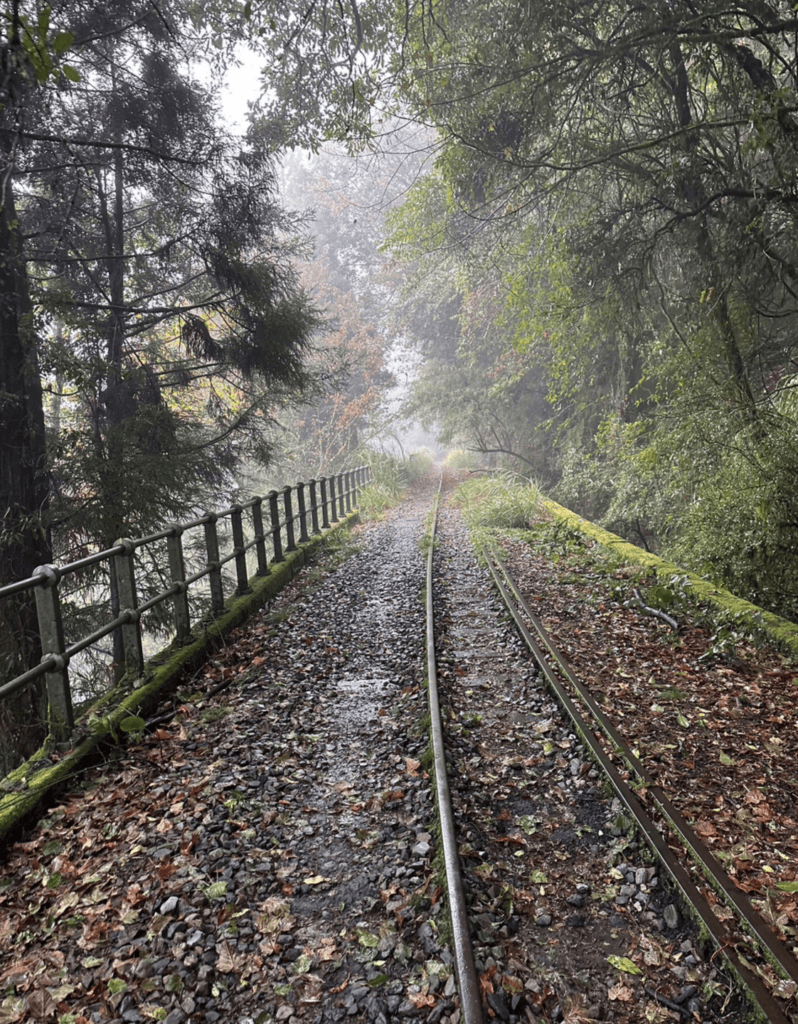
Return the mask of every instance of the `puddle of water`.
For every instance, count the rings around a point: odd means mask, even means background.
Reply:
[[[353,753],[353,744],[358,747],[362,743],[365,752],[370,748],[368,730],[374,728],[374,723],[379,717],[378,712],[384,705],[388,684],[386,679],[375,676],[350,676],[336,681],[337,692],[332,697],[326,707],[326,714],[330,727],[330,734],[336,741],[332,750],[328,740],[326,752],[330,763],[326,776],[330,782],[357,781],[361,779],[361,770]]]
[[[338,681],[337,685],[339,689],[345,692],[356,693],[361,693],[370,696],[384,692],[387,685],[386,681],[377,677],[370,678],[345,678]]]

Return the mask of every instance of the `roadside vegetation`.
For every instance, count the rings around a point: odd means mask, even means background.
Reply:
[[[425,449],[411,453],[407,458],[376,452],[364,452],[364,459],[371,467],[374,479],[363,491],[359,499],[359,510],[366,519],[381,518],[387,510],[396,505],[413,485],[430,473],[433,467],[433,457],[431,452]]]
[[[454,500],[455,505],[461,509],[468,525],[473,529],[495,529],[528,528],[532,520],[541,512],[541,493],[536,483],[509,472],[474,475],[458,487]]]

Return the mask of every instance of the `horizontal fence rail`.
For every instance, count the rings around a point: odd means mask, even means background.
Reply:
[[[233,576],[237,596],[249,591],[248,557],[255,560],[257,576],[268,576],[271,564],[284,561],[287,553],[340,521],[357,508],[358,493],[371,479],[371,467],[363,466],[353,470],[270,491],[267,495],[169,527],[139,539],[122,538],[112,547],[63,566],[39,565],[30,577],[0,588],[0,601],[28,591],[34,591],[42,655],[40,664],[0,685],[0,702],[42,677],[46,686],[49,735],[58,742],[68,740],[75,723],[68,667],[74,657],[118,631],[121,636],[122,664],[117,666],[117,675],[139,676],[144,668],[141,616],[164,602],[171,602],[173,631],[178,641],[188,637],[192,627],[189,593],[200,581],[207,579],[205,598],[211,620],[221,614],[225,603],[225,576]],[[111,618],[91,633],[69,644],[65,641],[61,605],[61,583],[76,574],[107,561],[114,599],[110,602]],[[161,564],[169,585],[139,605],[137,597],[141,553],[145,550]],[[192,547],[189,562],[193,571],[187,571],[185,535],[202,530],[202,540]],[[223,555],[220,550],[228,532],[233,546]],[[165,542],[165,555],[155,550]]]

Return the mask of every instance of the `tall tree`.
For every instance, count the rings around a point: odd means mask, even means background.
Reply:
[[[303,247],[296,222],[280,208],[271,156],[259,147],[228,138],[220,127],[210,92],[191,71],[206,41],[204,27],[192,28],[190,5],[174,0],[108,6],[87,0],[60,6],[58,31],[51,29],[49,9],[14,3],[4,50],[2,111],[3,197],[0,231],[3,427],[0,498],[7,512],[0,554],[1,582],[24,576],[50,557],[50,535],[61,557],[112,543],[122,533],[135,533],[221,496],[235,461],[247,449],[266,455],[271,410],[277,399],[300,392],[306,380],[304,357],[319,314],[297,282],[290,260]],[[10,674],[38,658],[28,603],[4,622],[2,649]],[[47,464],[40,372],[59,409]],[[58,65],[67,49],[72,65]]]
[[[66,49],[71,41],[66,33],[51,34],[47,10],[32,19],[21,12],[19,0],[14,0],[6,14],[6,36],[0,45],[0,248],[0,486],[2,525],[0,529],[0,586],[29,574],[35,566],[49,561],[51,550],[45,523],[49,495],[42,396],[37,347],[39,322],[31,298],[16,193],[15,169],[27,124],[28,110],[46,83],[57,73],[53,57]],[[39,652],[35,615],[28,596],[7,598],[0,606],[0,679],[19,673],[35,661]],[[42,735],[38,711],[39,689],[34,687],[5,701],[0,718],[0,731],[17,749],[31,751]]]

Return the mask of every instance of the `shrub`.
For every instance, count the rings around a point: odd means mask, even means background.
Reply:
[[[462,484],[456,492],[455,503],[461,510],[470,527],[506,528],[527,528],[540,507],[540,491],[538,485],[516,474],[502,473],[474,477]]]

